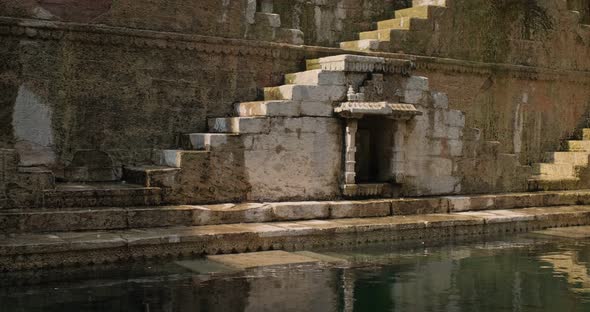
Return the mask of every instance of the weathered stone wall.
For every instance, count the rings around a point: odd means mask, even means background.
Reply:
[[[559,69],[584,70],[590,69],[590,62],[587,56],[590,52],[590,26],[584,25],[585,17],[583,12],[579,13],[571,11],[576,5],[568,5],[567,1],[540,0],[536,1],[474,0],[447,0],[447,9],[439,15],[433,17],[433,29],[409,31],[402,36],[394,38],[391,43],[392,50],[413,54],[495,63],[504,63],[545,67]],[[578,5],[586,8],[588,2]]]
[[[107,151],[117,164],[150,162],[153,158],[153,149],[173,148],[179,134],[206,131],[206,118],[232,115],[233,102],[256,100],[260,87],[281,84],[284,72],[294,72],[304,57],[304,51],[280,46],[249,45],[224,41],[200,41],[200,38],[163,36],[152,33],[120,33],[108,30],[100,31],[77,27],[65,27],[55,31],[44,31],[40,28],[30,28],[28,37],[24,28],[14,28],[15,33],[2,37],[1,53],[2,57],[0,120],[2,146],[18,148],[22,165],[47,165],[55,168],[66,165],[78,150],[96,150]],[[56,26],[50,23],[46,27]]]
[[[10,16],[90,23],[97,23],[115,26],[164,31],[169,31],[235,38],[246,38],[252,27],[253,14],[256,10],[261,11],[260,7],[256,8],[256,0],[199,0],[147,1],[124,0],[120,1],[104,0],[28,0],[22,1],[0,0],[0,16]],[[280,13],[283,27],[299,29],[305,34],[306,45],[336,46],[340,41],[355,39],[357,32],[370,29],[376,20],[392,17],[394,9],[410,6],[409,0],[293,0],[285,1],[274,0],[274,13]]]
[[[549,71],[528,67],[489,65],[471,65],[467,63],[424,60],[424,63],[418,62],[418,73],[430,78],[431,88],[448,94],[451,108],[466,112],[466,127],[481,129],[482,141],[499,141],[498,153],[516,154],[523,165],[529,165],[543,160],[544,152],[559,150],[562,140],[569,138],[580,138],[581,128],[589,126],[590,98],[590,74],[571,71]]]

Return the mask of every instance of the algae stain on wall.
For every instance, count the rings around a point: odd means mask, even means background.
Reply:
[[[20,155],[21,165],[27,166],[42,165],[52,165],[55,161],[55,154],[53,150],[53,145],[52,114],[50,107],[37,95],[25,85],[21,85],[15,102],[12,123],[16,142],[15,146]]]

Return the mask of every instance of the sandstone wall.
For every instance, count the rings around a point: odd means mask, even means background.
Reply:
[[[260,88],[281,84],[285,73],[304,70],[304,59],[344,52],[336,49],[307,48],[247,41],[83,25],[1,19],[0,24],[2,62],[0,66],[0,148],[17,148],[22,165],[47,165],[58,171],[69,164],[77,151],[98,150],[107,152],[117,165],[152,163],[158,157],[159,150],[177,147],[179,133],[206,131],[206,118],[232,115],[234,103],[260,98]],[[449,93],[450,108],[466,112],[467,133],[462,134],[464,149],[479,150],[462,161],[416,162],[414,168],[423,168],[415,185],[434,182],[425,177],[440,168],[464,178],[462,192],[507,191],[522,190],[522,185],[515,182],[521,166],[540,161],[545,151],[557,150],[561,140],[575,135],[577,129],[588,125],[590,99],[587,42],[577,21],[572,20],[560,2],[551,9],[560,19],[555,31],[550,31],[546,42],[521,39],[508,41],[524,45],[522,49],[488,49],[486,37],[478,37],[473,12],[486,13],[456,0],[455,5],[455,23],[441,25],[466,32],[438,32],[424,54],[456,57],[474,61],[503,61],[520,65],[489,64],[402,55],[415,60],[418,74],[429,78],[431,89]],[[242,198],[252,186],[238,182],[228,198]],[[203,161],[224,169],[225,155],[220,154]],[[249,164],[242,158],[242,166],[259,166],[262,178],[264,165],[251,156]],[[277,191],[266,193],[262,187],[256,191],[259,198],[278,195]],[[3,9],[16,7],[17,2],[2,1]],[[327,188],[335,191],[336,180],[331,176]],[[329,191],[316,195],[327,198],[336,192]],[[451,153],[448,145],[437,145],[447,153]],[[420,140],[421,131],[407,143]],[[225,177],[221,175],[216,183],[223,185]],[[197,27],[194,31],[215,34]],[[140,19],[125,17],[120,20],[132,21]],[[445,173],[450,185],[456,183]],[[415,189],[412,194],[429,193]],[[436,122],[436,113],[427,117]],[[301,184],[291,189],[301,191]]]
[[[486,0],[446,0],[447,10],[433,18],[433,29],[411,30],[396,38],[390,43],[393,50],[413,54],[442,57],[491,63],[506,63],[520,65],[527,65],[559,69],[586,70],[590,69],[590,60],[587,56],[590,52],[590,26],[586,25],[587,19],[585,11],[590,5],[588,1],[560,1],[548,0],[526,1]],[[571,10],[582,10],[577,13]]]
[[[26,0],[22,1],[0,0],[0,16],[9,16],[89,23],[97,23],[115,26],[164,31],[168,31],[234,38],[246,38],[253,29],[253,15],[256,10],[261,11],[261,7],[256,8],[256,0],[168,0],[164,1],[108,0]],[[391,17],[395,8],[410,7],[410,0],[279,0],[274,0],[274,12],[280,14],[283,27],[299,29],[305,34],[305,43],[309,45],[318,45],[335,46],[341,41],[354,39],[357,32],[370,29],[375,21]]]
[[[233,102],[255,100],[261,87],[282,83],[283,73],[296,71],[304,56],[304,51],[280,46],[249,45],[242,43],[215,40],[203,41],[189,36],[173,37],[144,32],[124,33],[108,30],[99,31],[82,27],[64,27],[57,30],[48,30],[58,25],[50,23],[40,28],[16,27],[11,34],[7,25],[0,27],[4,33],[0,50],[3,59],[0,77],[1,94],[0,103],[0,147],[18,148],[22,165],[45,165],[59,167],[72,160],[76,150],[106,150],[118,165],[123,162],[152,162],[154,149],[175,148],[178,134],[206,131],[206,117],[219,117],[233,114]]]
[[[431,88],[448,94],[451,108],[466,112],[466,126],[481,129],[482,140],[499,142],[498,148],[500,153],[516,154],[522,164],[527,165],[544,160],[544,152],[560,150],[562,140],[570,138],[580,138],[581,128],[589,126],[590,102],[590,74],[573,71],[546,71],[538,68],[494,65],[476,66],[463,62],[454,62],[426,60],[418,63],[418,73],[430,78]]]

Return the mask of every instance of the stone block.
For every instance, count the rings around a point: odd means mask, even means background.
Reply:
[[[231,255],[216,255],[207,257],[208,260],[220,263],[226,266],[241,269],[250,269],[262,267],[287,266],[298,266],[319,263],[320,260],[302,255],[281,251],[267,251],[265,252],[260,252]]]
[[[289,74],[285,75],[285,84],[310,85],[346,86],[346,79],[345,72],[339,71],[330,71],[318,69],[316,70],[311,70],[303,72]]]
[[[183,139],[183,147],[190,150],[200,150],[207,151],[215,149],[220,150],[226,150],[239,149],[241,145],[242,141],[239,134],[211,133],[194,133],[185,135]]]
[[[448,109],[449,107],[449,100],[447,94],[442,92],[431,92],[434,108],[439,109]]]
[[[367,40],[360,40],[341,42],[340,44],[340,48],[343,49],[347,50],[366,51],[371,51],[379,49],[380,44],[380,40],[369,39],[365,39]]]
[[[453,171],[453,162],[450,158],[436,157],[427,158],[428,169],[427,174],[434,177],[443,176],[449,176]]]
[[[268,133],[270,130],[270,120],[267,118],[245,117],[232,117],[230,118],[212,118],[208,120],[209,131],[216,133],[241,133],[245,134],[262,133]]]
[[[204,151],[197,151],[175,150],[162,150],[160,157],[160,165],[175,168],[181,168],[183,165],[183,159],[189,156],[196,156],[201,157],[206,156],[208,152]]]
[[[145,166],[139,167],[127,166],[123,168],[123,180],[128,183],[140,185],[148,187],[159,187],[170,188],[177,184],[176,180],[180,169],[175,167],[159,166]],[[173,162],[178,161],[174,159]],[[171,156],[174,158],[177,156]]]
[[[346,201],[330,202],[330,218],[336,219],[341,218],[351,218],[374,217],[382,217],[391,215],[391,202],[387,200],[376,200],[372,201]]]
[[[590,162],[589,161],[590,153],[584,152],[550,152],[545,154],[545,161],[555,163],[568,163],[572,164],[576,166],[588,166]]]
[[[444,213],[448,213],[448,202],[446,199],[438,198],[425,198],[421,199],[395,199],[391,201],[392,205],[392,215],[410,215],[427,214]]]
[[[461,127],[461,128],[465,126],[465,115],[462,111],[456,110],[447,110],[446,113],[445,120],[446,124],[452,127]]]
[[[296,101],[284,101],[280,100],[278,101],[270,101],[248,102],[240,103],[236,104],[236,112],[241,117],[292,117],[300,115],[300,102]]]
[[[296,45],[300,45],[304,44],[304,34],[301,30],[297,29],[278,28],[276,33],[276,37],[274,39],[275,42],[292,44]]]
[[[564,163],[553,164],[545,163],[537,163],[533,165],[533,175],[544,175],[553,177],[566,178],[575,176],[575,169],[572,164]]]
[[[538,202],[538,198],[532,197],[531,194],[500,194],[495,196],[494,201],[495,199],[495,209],[508,209],[523,208],[532,207]]]
[[[485,210],[494,209],[495,205],[495,198],[492,194],[491,196],[484,196],[462,197],[447,197],[449,205],[449,212],[457,212],[477,210]]]
[[[463,155],[463,141],[459,140],[447,140],[446,142],[448,149],[449,155],[452,157],[458,157]]]
[[[404,97],[403,102],[409,104],[422,104],[424,100],[425,100],[427,95],[424,91],[418,90],[404,90]]]
[[[300,101],[323,102],[341,101],[345,99],[347,90],[346,86],[324,86],[302,85],[284,85],[277,87],[265,88],[264,91],[265,100],[269,101],[272,100],[289,100]]]
[[[145,228],[169,226],[191,226],[193,223],[193,209],[189,206],[178,206],[174,207],[141,208],[127,210],[128,228]]]
[[[265,204],[245,203],[247,204],[225,204],[201,206],[195,206],[192,212],[192,216],[193,224],[198,226],[203,225],[228,224],[239,223],[245,223],[268,222],[273,220],[272,206]]]
[[[332,103],[324,102],[310,102],[304,101],[300,103],[300,116],[305,116],[330,117],[334,115],[334,108]]]
[[[587,152],[590,152],[590,141],[577,141],[573,140],[571,141],[567,141],[568,149],[568,151]]]
[[[402,88],[405,90],[428,91],[429,91],[429,81],[427,77],[416,76],[412,76],[408,78],[402,83]]]
[[[277,28],[281,27],[281,19],[279,14],[256,12],[255,15],[255,23],[265,27]]]
[[[462,137],[463,133],[463,128],[461,127],[449,127],[447,131],[447,138],[453,140],[458,140]]]
[[[295,220],[324,219],[329,217],[330,213],[330,204],[326,202],[286,202],[282,203],[273,203],[269,204],[272,208],[273,220],[280,221]]]
[[[440,176],[420,175],[422,176],[406,177],[406,183],[404,186],[404,191],[412,196],[439,195],[445,195],[459,193],[461,190],[461,179],[457,177],[448,175],[449,176]]]

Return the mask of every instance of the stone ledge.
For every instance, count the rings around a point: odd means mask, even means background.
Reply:
[[[558,70],[549,68],[503,63],[489,63],[397,53],[369,51],[354,51],[337,48],[313,46],[305,46],[268,42],[197,35],[181,33],[165,32],[108,26],[4,17],[0,17],[0,36],[14,36],[47,40],[61,40],[78,41],[111,45],[135,46],[149,48],[189,50],[206,53],[237,55],[253,55],[281,59],[294,59],[313,58],[343,54],[365,55],[369,56],[382,57],[403,62],[399,70],[409,74],[413,69],[460,73],[472,73],[480,75],[489,75],[493,73],[502,72],[510,73],[511,77],[547,81],[564,80],[572,83],[584,85],[590,84],[590,72],[586,71],[566,70]]]
[[[110,230],[175,226],[198,226],[228,224],[329,219],[366,218],[392,216],[434,214],[474,211],[505,210],[534,207],[590,205],[590,190],[578,191],[549,192],[464,196],[394,199],[357,200],[266,203],[253,203],[206,205],[190,205],[135,207],[113,207],[45,209],[17,209],[0,211],[0,233],[36,233],[58,231]]]
[[[415,241],[435,241],[439,239],[494,235],[505,233],[533,231],[553,227],[577,226],[590,224],[590,206],[570,206],[572,207],[529,208],[510,211],[494,210],[483,212],[386,217],[358,219],[324,220],[187,227],[152,228],[137,230],[102,232],[63,232],[35,235],[31,234],[2,236],[0,242],[0,271],[10,271],[125,261],[164,256],[184,256],[200,254],[220,254],[240,252],[271,250],[297,250],[331,246],[361,244],[372,242]]]

